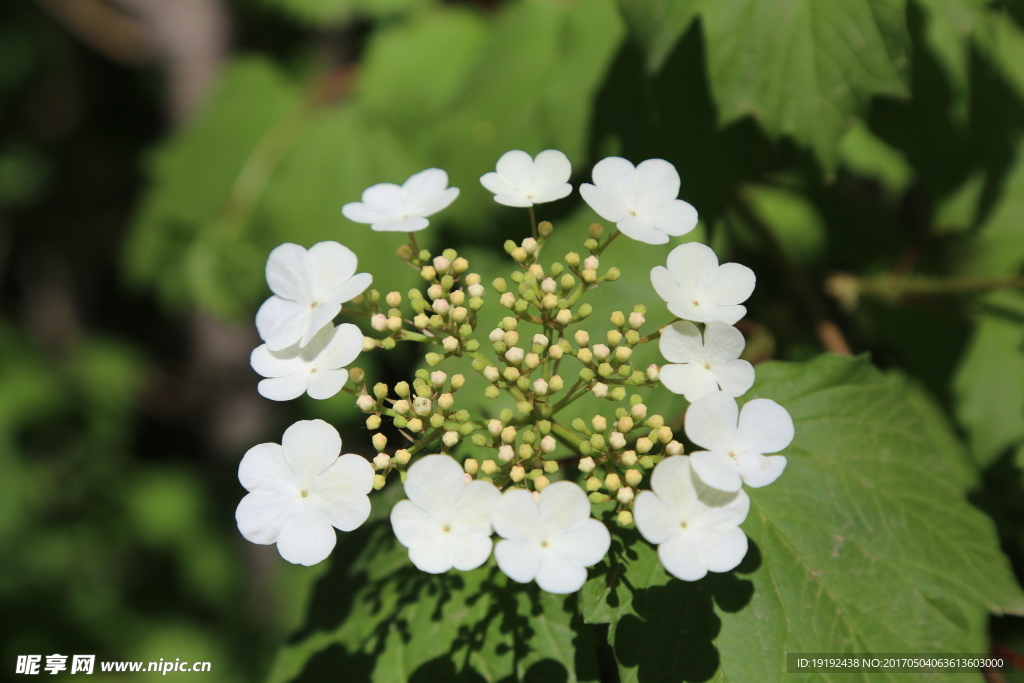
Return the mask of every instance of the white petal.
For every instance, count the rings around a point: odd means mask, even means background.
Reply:
[[[699,502],[690,516],[693,520],[692,528],[709,530],[726,527],[737,527],[745,521],[750,509],[750,499],[745,491],[727,492],[711,488],[698,478],[697,483],[699,487]]]
[[[718,269],[718,258],[710,247],[698,242],[690,242],[678,246],[671,251],[667,260],[668,269],[684,291],[689,295],[696,294],[702,292],[705,286]]]
[[[584,567],[570,559],[553,552],[543,552],[541,561],[536,578],[537,584],[541,589],[554,594],[569,594],[581,589],[587,578],[587,572]]]
[[[697,451],[690,455],[691,465],[696,474],[709,486],[724,492],[740,491],[743,482],[738,471],[736,463],[726,453],[719,451]]]
[[[685,201],[677,199],[674,201],[656,206],[649,209],[645,208],[642,215],[647,220],[658,230],[672,236],[679,236],[689,233],[696,227],[698,220],[698,214],[695,208]]]
[[[484,174],[480,178],[480,182],[487,190],[496,195],[501,195],[512,194],[515,189],[511,186],[496,172],[492,171]]]
[[[705,576],[707,572],[707,567],[704,561],[697,552],[692,534],[678,533],[658,547],[659,558],[667,571],[678,578],[687,581],[696,581]]]
[[[656,266],[651,271],[651,279],[652,285],[659,297],[668,303],[671,309],[673,304],[680,302],[687,297],[687,293],[683,291],[676,280],[667,268],[660,266]]]
[[[610,533],[603,523],[598,520],[590,518],[566,533],[550,538],[549,543],[549,550],[562,556],[583,567],[591,566],[601,561],[607,553],[611,542]]]
[[[653,544],[663,543],[679,530],[675,514],[665,501],[651,491],[642,491],[635,500],[633,511],[634,520],[638,530],[647,541]]]
[[[367,495],[351,493],[341,496],[324,497],[322,489],[309,494],[310,500],[330,523],[339,530],[347,532],[355,529],[362,525],[368,518],[371,510],[371,505]]]
[[[409,549],[409,557],[413,564],[420,570],[427,573],[438,574],[445,572],[454,567],[449,546],[439,535],[434,543],[417,544]]]
[[[530,543],[539,543],[542,532],[542,519],[538,505],[531,492],[522,489],[509,489],[502,495],[501,500],[496,507],[492,520],[495,532],[504,538],[528,541]]]
[[[694,402],[710,393],[719,391],[716,375],[702,364],[689,363],[685,364],[668,364],[661,367],[659,380],[672,393],[684,395],[687,401]]]
[[[622,220],[617,222],[617,226],[622,233],[634,240],[649,244],[664,244],[668,242],[669,238],[667,234],[659,229],[646,217],[628,215]]]
[[[318,366],[330,369],[336,369],[344,367],[352,363],[361,352],[364,336],[362,332],[356,325],[349,323],[344,323],[335,328],[327,345],[317,357]]]
[[[794,423],[787,410],[771,399],[755,399],[745,404],[739,417],[738,428],[738,438],[746,451],[765,454],[778,452],[789,446],[795,435]]]
[[[380,232],[413,232],[421,230],[429,226],[429,221],[424,217],[415,215],[411,215],[406,218],[395,216],[388,220],[372,224],[370,229]]]
[[[286,401],[296,399],[308,390],[310,382],[310,373],[306,370],[282,377],[270,378],[260,381],[257,386],[257,390],[260,395],[270,400],[279,401]]]
[[[571,481],[559,481],[548,486],[541,493],[538,503],[541,516],[545,526],[549,531],[573,529],[589,518],[591,512],[590,503],[586,494],[580,486]]]
[[[367,273],[357,273],[334,289],[327,293],[327,300],[339,304],[338,310],[340,311],[340,304],[349,301],[365,291],[372,283],[373,279],[371,274]],[[331,320],[337,314],[336,312],[331,316]]]
[[[735,360],[725,364],[714,366],[714,377],[725,394],[735,397],[741,396],[747,392],[753,384],[755,379],[755,372],[753,367],[747,360]]]
[[[402,186],[403,193],[406,205],[416,213],[423,215],[417,209],[427,206],[432,202],[444,191],[448,184],[448,175],[443,169],[430,168],[410,176]]]
[[[534,168],[534,176],[539,186],[547,187],[561,185],[567,183],[570,179],[572,170],[570,161],[562,151],[550,150],[541,151],[536,157],[533,164]]]
[[[312,291],[310,281],[310,276],[307,251],[298,244],[286,243],[278,246],[270,253],[266,266],[266,276],[268,284],[275,294],[285,299],[297,301],[304,301],[308,300]]]
[[[342,442],[339,434],[335,428],[322,420],[297,421],[285,431],[282,440],[284,455],[293,471],[300,476],[310,480],[334,464],[340,452]]]
[[[746,484],[753,488],[763,487],[775,481],[782,474],[788,461],[785,456],[748,455],[739,465],[738,472]]]
[[[381,183],[368,187],[363,193],[361,197],[363,203],[369,207],[379,212],[381,216],[397,216],[401,211],[404,203],[402,188],[394,183]]]
[[[690,469],[692,464],[688,456],[671,456],[659,463],[651,474],[651,484],[653,491],[673,512],[676,518],[681,518],[687,515],[697,500],[698,495],[693,483]]]
[[[511,194],[503,194],[494,196],[495,201],[503,205],[512,207],[523,208],[533,206],[535,202],[524,198],[521,194],[517,195]]]
[[[493,542],[489,535],[472,533],[474,534],[448,533],[448,546],[453,568],[462,571],[467,571],[477,568],[486,562],[492,551]]]
[[[636,183],[636,169],[628,160],[618,157],[608,157],[597,163],[591,172],[595,185],[607,196],[623,205],[627,212],[637,206]]]
[[[720,364],[729,362],[739,358],[745,346],[745,341],[741,332],[734,327],[719,321],[712,321],[706,325],[704,335],[704,349],[708,361],[714,364]]]
[[[349,372],[345,369],[329,370],[321,369],[314,373],[306,373],[308,383],[307,392],[310,397],[317,400],[324,400],[333,397],[341,391],[347,381]]]
[[[325,326],[329,325],[334,318],[340,311],[341,307],[340,303],[323,302],[309,309],[308,319],[306,323],[307,327],[303,336],[299,343],[303,347],[309,345],[313,339]]]
[[[466,485],[464,469],[453,457],[445,455],[429,455],[418,460],[409,468],[404,487],[406,496],[420,508],[441,519],[447,518],[455,509]]]
[[[253,350],[250,357],[250,364],[257,373],[264,377],[284,377],[307,368],[307,363],[299,354],[300,347],[296,344],[278,351],[272,351],[264,344]]]
[[[437,544],[442,530],[442,525],[436,519],[408,500],[402,500],[395,504],[390,515],[390,520],[397,539],[403,546],[410,548],[427,543]]]
[[[729,325],[733,325],[741,319],[742,319],[746,312],[746,308],[741,305],[714,305],[712,306],[704,306],[704,310],[701,318],[693,318],[693,319],[706,322],[719,321]]]
[[[277,494],[262,491],[246,494],[237,506],[235,515],[238,528],[242,536],[250,542],[266,545],[277,542],[282,530],[295,514],[295,503]]]
[[[748,540],[743,531],[736,526],[693,534],[697,552],[709,571],[718,572],[727,572],[737,567],[745,557],[748,547]]]
[[[358,223],[369,224],[379,222],[388,218],[390,214],[385,213],[375,207],[359,202],[353,202],[343,205],[341,210],[343,215],[350,220]]]
[[[720,266],[711,277],[707,285],[706,290],[719,305],[735,305],[740,304],[747,300],[753,292],[756,284],[756,276],[750,268],[736,263],[727,263]]]
[[[313,290],[313,299],[320,301],[327,300],[327,294],[336,289],[352,277],[356,270],[358,262],[357,258],[353,252],[345,246],[333,241],[325,241],[313,245],[308,252],[308,266]]]
[[[513,580],[522,583],[527,583],[535,579],[540,567],[542,551],[539,542],[514,540],[501,540],[494,546],[494,553],[499,569]],[[523,492],[530,496],[529,492]]]
[[[629,214],[628,210],[619,198],[611,195],[602,189],[590,184],[584,183],[580,185],[580,193],[588,205],[600,216],[609,221],[617,223],[625,219]]]
[[[728,450],[735,445],[737,430],[738,408],[735,399],[720,392],[715,392],[704,397],[690,405],[685,415],[684,422],[685,433],[692,442],[706,449]]]
[[[428,202],[420,206],[415,207],[416,213],[420,216],[430,216],[448,207],[459,195],[459,188],[452,187],[444,190],[438,194]]]
[[[500,502],[502,497],[498,488],[488,482],[477,480],[465,484],[457,503],[455,512],[456,516],[450,521],[453,529],[465,534],[469,533],[490,536],[493,530],[492,521],[492,516],[496,507]]]
[[[496,165],[497,174],[502,178],[507,185],[518,190],[524,190],[533,186],[534,182],[534,160],[529,154],[521,150],[513,150],[503,154],[499,159]]]
[[[287,461],[282,447],[274,443],[264,443],[251,447],[243,457],[240,463],[238,476],[241,484],[247,491],[257,491],[292,494],[297,492],[294,473]]]
[[[357,454],[344,454],[333,461],[327,468],[318,475],[313,484],[314,489],[318,495],[326,499],[355,498],[365,498],[373,488],[374,471],[373,467],[367,459]]]
[[[640,163],[636,168],[635,172],[637,193],[637,206],[644,208],[660,205],[678,197],[680,186],[680,179],[678,173],[672,164],[662,159],[651,159]]]
[[[533,204],[547,203],[561,199],[571,194],[573,189],[571,183],[563,183],[556,185],[547,185],[540,188],[533,194]]]
[[[278,551],[284,559],[290,562],[307,566],[315,565],[328,557],[337,542],[336,533],[330,523],[315,511],[309,504],[297,506],[296,514],[283,527],[277,541]]]
[[[256,324],[259,335],[265,342],[268,348],[275,351],[284,349],[300,342],[305,334],[309,325],[311,317],[311,310],[308,303],[304,304],[284,299],[273,295],[262,304],[256,315]]]
[[[661,336],[659,340],[659,350],[666,359],[674,363],[705,363],[704,343],[697,327],[689,322],[675,322],[661,330]]]

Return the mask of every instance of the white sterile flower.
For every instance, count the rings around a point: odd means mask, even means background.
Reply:
[[[310,566],[324,560],[334,548],[336,541],[334,528],[349,532],[364,523],[370,513],[370,503],[367,495],[373,487],[374,469],[370,462],[356,454],[340,455],[342,442],[336,429],[323,420],[299,421],[285,431],[281,444],[266,443],[255,446],[246,453],[239,466],[239,480],[248,493],[236,508],[236,521],[241,534],[249,541],[260,544],[276,543],[282,557],[289,562]]]
[[[658,295],[667,302],[669,310],[680,318],[698,322],[708,322],[716,320],[733,325],[745,315],[747,309],[740,304],[748,299],[754,289],[756,279],[752,270],[740,264],[730,263],[719,265],[717,257],[712,249],[701,243],[691,242],[677,247],[671,251],[666,262],[669,267],[657,266],[651,270],[651,281]]]
[[[424,229],[430,224],[427,218],[449,206],[459,195],[458,188],[448,186],[448,174],[441,169],[431,168],[412,175],[402,186],[391,183],[382,183],[371,186],[362,193],[361,202],[351,202],[342,207],[342,215],[355,222],[369,224],[374,231],[412,232]]]
[[[391,522],[399,542],[409,549],[409,558],[420,571],[436,574],[455,568],[464,572],[481,566],[491,554],[492,546],[491,512],[502,496],[492,483],[481,481],[466,482],[465,469],[452,457],[445,455],[429,455],[414,463],[409,469],[404,486],[408,499],[396,503],[391,513]]]
[[[722,392],[716,392],[707,395],[689,406],[684,419],[685,434],[691,441],[707,450],[691,453],[691,465],[699,477],[710,486],[723,491],[738,491],[743,483],[755,488],[769,485],[781,475],[787,463],[785,456],[765,455],[785,449],[791,442],[795,433],[792,417],[782,406],[769,399],[754,399],[745,404],[740,413],[735,399]]]
[[[719,321],[712,321],[706,325],[703,338],[697,327],[690,322],[676,322],[663,329],[659,342],[660,352],[671,364],[663,365],[659,372],[660,382],[673,393],[684,395],[691,403],[707,394],[720,389],[727,394],[734,397],[743,395],[754,383],[755,373],[751,363],[738,359],[745,346],[743,335],[735,327]]]
[[[655,467],[651,477],[652,491],[641,492],[634,502],[633,516],[638,529],[647,541],[658,546],[659,559],[670,574],[687,581],[697,581],[709,572],[727,572],[740,564],[748,549],[747,537],[739,527],[748,514],[750,502],[745,491],[727,493],[710,488],[691,472],[691,458],[687,456],[674,456],[665,459]]]
[[[284,401],[296,398],[304,393],[315,399],[327,399],[338,393],[347,381],[349,372],[344,367],[353,362],[362,350],[364,336],[356,325],[346,323],[336,327],[329,323],[318,332],[304,348],[296,344],[279,351],[271,351],[266,344],[257,347],[251,354],[251,365],[256,372],[266,378],[259,383],[258,390],[261,395],[271,400]]]
[[[320,242],[307,250],[297,244],[285,243],[275,248],[270,254],[266,267],[266,278],[274,296],[267,299],[257,312],[256,323],[259,334],[270,350],[279,351],[298,343],[301,347],[307,345],[316,334],[341,311],[342,304],[361,294],[373,281],[369,273],[355,273],[358,263],[357,258],[351,250],[335,242]]]
[[[535,159],[524,151],[514,150],[502,155],[496,164],[496,172],[485,173],[480,179],[481,184],[488,190],[495,194],[495,201],[505,205],[517,207],[527,207],[564,198],[572,192],[572,186],[568,182],[571,175],[571,165],[568,159],[562,152],[555,150],[546,150],[538,154]]]
[[[507,491],[494,511],[494,529],[504,539],[498,542],[494,552],[499,568],[513,580],[523,583],[536,580],[541,589],[553,593],[570,593],[579,590],[587,578],[586,567],[594,565],[604,557],[610,546],[610,534],[602,522],[591,518],[590,504],[584,491],[573,482],[561,481],[545,487],[538,496],[524,489],[515,488]]]
[[[662,244],[667,242],[670,236],[679,236],[689,232],[697,225],[697,213],[693,206],[679,198],[680,178],[674,166],[665,160],[657,159],[646,160],[635,167],[628,160],[618,157],[608,157],[597,163],[592,172],[594,184],[581,184],[580,193],[593,210],[608,221],[614,222],[622,233],[636,240],[650,244]]]

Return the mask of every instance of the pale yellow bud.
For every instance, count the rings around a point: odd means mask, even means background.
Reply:
[[[591,457],[585,457],[580,459],[578,466],[578,468],[580,471],[588,474],[594,470],[596,466],[595,460]]]
[[[665,448],[666,454],[671,456],[682,455],[684,451],[684,447],[682,443],[673,439],[672,441],[669,441]]]
[[[618,490],[621,486],[621,481],[618,475],[614,473],[609,473],[604,480],[604,485],[609,491],[614,492]]]
[[[551,483],[549,479],[545,476],[542,475],[537,477],[534,481],[534,487],[536,491],[541,491],[545,488]]]
[[[642,437],[637,440],[636,447],[636,451],[641,454],[645,454],[649,452],[653,447],[653,443],[651,439],[647,437]]]
[[[519,465],[515,465],[510,469],[509,475],[512,481],[518,483],[522,481],[525,477],[525,469]]]
[[[472,458],[468,458],[464,463],[464,469],[466,473],[470,475],[474,475],[478,472],[479,466],[478,461]]]
[[[411,456],[410,452],[406,449],[399,449],[395,454],[396,461],[398,464],[403,466],[408,464],[411,460]]]
[[[378,433],[374,434],[371,440],[373,445],[377,451],[382,451],[385,449],[387,442],[387,438],[384,434]]]
[[[626,440],[624,436],[621,432],[613,431],[609,437],[609,443],[613,448],[618,449],[624,448],[626,444]]]
[[[564,383],[562,379],[559,375],[553,375],[548,382],[551,392],[557,392],[562,390],[564,386]]]
[[[498,448],[498,458],[503,462],[510,462],[514,457],[514,450],[512,446],[508,444],[504,444]]]
[[[617,515],[617,521],[619,525],[624,526],[628,526],[633,524],[633,517],[632,513],[628,510],[621,510]]]
[[[458,443],[460,439],[459,434],[455,431],[447,431],[442,437],[442,442],[446,448],[451,448]]]
[[[590,477],[586,479],[585,484],[586,489],[591,492],[599,490],[601,488],[602,484],[601,480],[596,477]]]
[[[623,465],[627,466],[631,466],[636,464],[638,460],[638,456],[634,450],[629,450],[622,453],[620,457],[620,461]]]
[[[493,475],[498,472],[500,468],[495,461],[490,459],[487,459],[482,462],[481,467],[482,471],[487,475]]]
[[[442,341],[442,345],[445,351],[449,353],[452,353],[458,350],[459,346],[459,342],[458,339],[452,336],[447,336]]]
[[[379,490],[383,488],[386,483],[386,479],[383,475],[379,474],[374,474],[373,485],[374,490]]]
[[[603,416],[597,415],[592,418],[591,423],[593,428],[595,432],[604,432],[607,428],[607,419]]]
[[[376,470],[382,470],[387,469],[390,465],[390,457],[385,453],[378,453],[373,459],[373,465]]]
[[[634,492],[630,487],[626,486],[619,489],[616,493],[616,498],[621,504],[626,504],[632,501],[634,497]]]
[[[643,477],[642,472],[636,469],[629,469],[625,474],[625,478],[627,483],[632,487],[637,487],[641,482]]]

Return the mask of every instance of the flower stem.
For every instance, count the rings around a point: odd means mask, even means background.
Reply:
[[[414,232],[409,232],[408,235],[410,240],[410,244],[413,250],[414,254],[414,258],[419,258],[420,251]]]
[[[596,250],[592,253],[596,256],[600,255],[621,233],[621,231],[617,229],[614,233],[610,235],[608,239]]]
[[[532,237],[537,240],[538,236],[538,232],[537,223],[534,208],[532,204],[529,208],[529,214],[531,225],[532,233]]]
[[[851,310],[856,307],[858,300],[861,296],[870,296],[889,301],[897,301],[908,296],[936,296],[980,293],[1001,289],[1024,289],[1024,276],[992,277],[971,276],[955,278],[942,278],[922,276],[906,276],[886,274],[868,277],[859,277],[843,273],[830,276],[825,284],[825,289],[842,304],[844,308]]]
[[[583,443],[583,439],[564,426],[557,422],[552,421],[551,432],[564,441],[571,447],[578,448]]]

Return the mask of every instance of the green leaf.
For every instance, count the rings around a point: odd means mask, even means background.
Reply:
[[[581,607],[588,622],[610,622],[609,636],[619,662],[622,680],[706,680],[717,668],[717,680],[784,681],[787,652],[914,652],[987,651],[986,613],[1024,612],[1024,598],[999,547],[992,522],[967,502],[966,493],[977,477],[941,414],[919,390],[898,376],[880,374],[866,360],[825,355],[805,364],[769,363],[758,366],[758,380],[748,397],[771,397],[791,411],[796,427],[796,439],[786,451],[788,466],[782,477],[768,488],[750,490],[751,512],[743,527],[751,541],[750,552],[737,570],[689,584],[668,577],[655,560],[655,552],[634,533],[618,534],[610,557],[581,593]]]
[[[711,89],[719,108],[720,121],[724,124],[751,115],[773,136],[790,135],[814,151],[827,171],[832,172],[838,161],[840,143],[849,125],[863,113],[873,96],[907,96],[909,37],[905,24],[905,4],[903,0],[788,0],[768,4],[754,0],[739,0],[735,2],[709,2],[702,5],[701,15],[705,31]]]
[[[1018,142],[1014,164],[1005,177],[999,198],[978,230],[975,252],[966,260],[965,271],[982,275],[1009,275],[1017,273],[1024,265],[1024,179],[1024,140]]]
[[[345,535],[334,553],[334,564],[315,589],[306,626],[280,651],[268,681],[320,681],[343,672],[352,680],[391,683],[398,681],[481,681],[518,680],[597,681],[596,642],[592,628],[584,624],[577,613],[576,596],[557,596],[540,591],[535,585],[516,585],[499,572],[493,562],[475,571],[430,575],[415,569],[408,561],[406,550],[398,544],[387,522]]]
[[[981,314],[963,360],[954,378],[958,418],[967,431],[975,459],[983,466],[988,466],[1010,447],[1024,443],[1024,323],[1019,319],[994,313]],[[1024,316],[1024,296],[1016,293],[1004,292],[985,299],[990,310],[1015,312],[1019,316]]]
[[[645,65],[649,72],[657,72],[671,53],[676,44],[697,14],[699,0],[619,0],[618,4],[633,39],[637,46],[646,56]]]
[[[782,250],[791,261],[800,266],[814,266],[820,262],[826,247],[826,237],[824,221],[817,208],[806,196],[787,188],[757,185],[748,185],[741,189],[742,197],[755,217],[772,234]],[[739,228],[745,247],[755,252],[762,248],[762,242],[740,215],[734,224]]]
[[[288,13],[296,19],[314,25],[324,25],[339,24],[358,16],[377,18],[402,13],[432,4],[432,0],[263,0],[264,3]]]
[[[862,122],[858,122],[850,129],[841,142],[840,151],[842,165],[852,173],[877,180],[890,194],[900,194],[908,187],[914,178],[914,170],[901,152],[892,147],[878,137]]]

